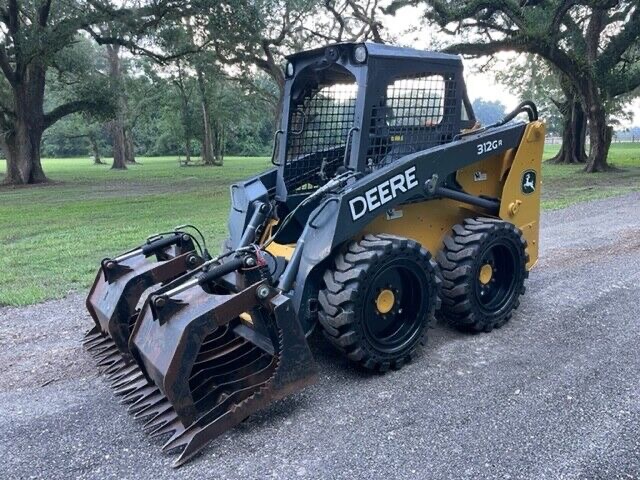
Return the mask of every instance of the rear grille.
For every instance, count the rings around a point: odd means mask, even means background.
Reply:
[[[454,118],[455,108],[455,83],[452,78],[447,78],[441,74],[422,73],[394,80],[387,86],[386,91],[373,108],[369,130],[370,143],[367,152],[366,161],[370,169],[374,170],[382,167],[405,155],[409,154],[451,141],[456,132],[452,130],[457,123]]]

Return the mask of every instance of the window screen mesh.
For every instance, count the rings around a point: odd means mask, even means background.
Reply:
[[[309,91],[300,102],[291,105],[286,153],[286,162],[284,172],[285,185],[289,191],[301,191],[315,188],[323,184],[334,175],[336,169],[342,164],[349,131],[353,127],[357,92],[356,81],[347,83],[338,83]]]
[[[367,153],[367,163],[371,169],[380,168],[405,155],[448,142],[458,133],[452,130],[457,123],[453,117],[455,112],[451,99],[455,99],[455,82],[440,75],[430,74],[421,74],[398,79],[388,85],[383,95],[373,108],[369,131],[370,143]]]

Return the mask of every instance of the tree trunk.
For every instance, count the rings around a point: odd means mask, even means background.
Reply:
[[[607,125],[607,118],[603,100],[597,87],[593,82],[586,82],[582,93],[588,117],[589,134],[590,142],[590,149],[585,171],[589,173],[598,172],[609,170],[609,166],[607,162],[607,158],[612,136],[612,127]]]
[[[40,152],[42,135],[44,131],[44,93],[46,68],[34,60],[29,66],[26,73],[18,84],[13,87],[14,110],[16,115],[12,130],[0,137],[0,145],[5,153],[7,169],[6,176],[4,180],[4,184],[17,185],[40,183],[47,181],[41,163]]]
[[[116,117],[111,123],[111,128],[113,140],[113,160],[112,169],[126,169],[126,163],[135,163],[135,158],[132,154],[132,150],[127,137],[126,126],[126,98],[123,89],[121,61],[119,55],[120,45],[107,45],[106,48],[109,67],[109,77],[114,90],[118,92],[117,107]]]
[[[94,158],[94,164],[97,165],[104,165],[104,162],[101,161],[101,158],[97,139],[94,135],[90,134],[88,138],[91,148],[92,153]]]
[[[123,126],[117,121],[112,121],[111,128],[113,140],[113,160],[112,169],[127,169],[126,162],[126,141]]]
[[[15,185],[21,185],[47,182],[47,179],[42,168],[40,156],[40,146],[42,135],[42,131],[35,128],[30,128],[28,124],[25,120],[18,120],[15,124],[15,132],[9,134],[0,144],[5,155],[7,164],[6,176],[4,180],[4,184]]]
[[[612,139],[613,127],[607,125],[605,109],[602,105],[594,105],[589,110],[589,126],[590,150],[585,171],[589,173],[606,171],[610,169],[607,161],[608,153]]]
[[[178,63],[179,71],[179,79],[175,82],[181,101],[181,119],[183,128],[183,132],[185,156],[185,164],[189,164],[191,161],[191,146],[192,130],[190,122],[189,100],[190,94],[188,94],[184,83],[182,71],[180,63]]]
[[[213,149],[213,139],[210,118],[210,108],[203,74],[201,69],[196,67],[199,92],[200,92],[203,118],[203,129],[202,152],[202,157],[204,165],[215,165],[215,157]]]
[[[567,102],[566,109],[564,116],[562,143],[561,149],[556,156],[549,161],[557,164],[581,164],[586,163],[587,155],[585,151],[585,145],[587,125],[586,116],[582,104],[575,98]]]
[[[188,165],[191,161],[191,148],[190,144],[191,142],[190,138],[185,138],[185,165]]]
[[[213,122],[213,149],[215,158],[214,165],[219,166],[223,166],[224,160],[224,126],[217,120]]]
[[[125,159],[126,163],[133,164],[137,164],[135,157],[135,149],[133,139],[133,134],[131,130],[125,127],[124,129],[125,143]]]

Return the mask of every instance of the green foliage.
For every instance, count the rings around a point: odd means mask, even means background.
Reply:
[[[509,88],[510,92],[518,96],[520,101],[531,100],[535,102],[541,117],[544,118],[547,132],[559,136],[562,132],[563,116],[557,104],[565,101],[566,99],[559,82],[559,72],[542,59],[530,54],[520,54],[517,59],[506,62],[499,62],[495,65],[496,79]]]

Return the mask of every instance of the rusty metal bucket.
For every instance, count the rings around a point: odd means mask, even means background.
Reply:
[[[318,372],[290,299],[270,286],[268,275],[261,275],[259,266],[243,270],[247,257],[231,259],[198,276],[190,273],[152,291],[146,299],[133,324],[127,347],[128,358],[106,365],[114,353],[107,348],[98,354],[99,364],[107,370],[107,377],[134,417],[145,420],[144,427],[152,437],[172,434],[162,449],[167,451],[182,450],[173,466],[179,466],[191,458],[210,441],[242,421],[256,411],[313,382]],[[122,312],[129,313],[130,303],[120,298],[108,305],[122,304]],[[121,296],[130,291],[118,284],[117,289]],[[100,344],[100,339],[89,341],[90,349]],[[113,317],[94,311],[98,319]],[[143,268],[138,275],[129,273],[133,278],[144,277]],[[230,284],[235,284],[235,292],[229,289]]]

